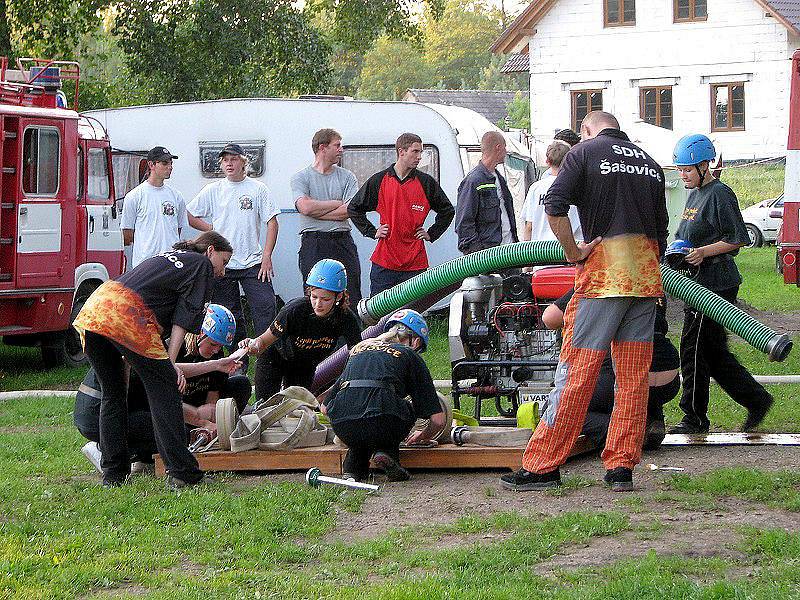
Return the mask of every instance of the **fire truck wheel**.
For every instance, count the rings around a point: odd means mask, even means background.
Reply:
[[[46,368],[52,368],[60,366],[77,367],[88,364],[88,360],[83,350],[80,338],[76,330],[70,327],[67,331],[63,332],[41,347],[43,361]],[[89,295],[76,298],[70,317],[70,323],[76,318]]]

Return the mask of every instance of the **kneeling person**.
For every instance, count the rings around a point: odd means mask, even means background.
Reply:
[[[367,478],[370,460],[385,471],[390,481],[404,481],[411,476],[399,463],[399,447],[402,442],[417,443],[429,440],[444,424],[444,417],[429,370],[419,354],[424,351],[428,343],[428,327],[423,317],[415,311],[406,308],[395,313],[386,323],[386,332],[377,338],[363,341],[354,347],[344,371],[331,390],[323,405],[323,410],[330,419],[334,432],[349,448],[343,464],[343,473],[358,480]],[[409,434],[417,418],[430,419],[426,429]],[[410,395],[411,403],[404,400]]]

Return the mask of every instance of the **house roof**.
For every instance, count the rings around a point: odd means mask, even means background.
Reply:
[[[500,70],[503,73],[529,73],[530,69],[529,57],[529,53],[517,53],[513,54],[510,54]]]
[[[506,53],[518,51],[518,45],[526,38],[533,36],[536,32],[535,26],[549,11],[557,0],[533,0],[528,6],[501,34],[495,41],[490,48],[493,53]],[[800,36],[800,0],[753,0],[771,14],[792,33]]]
[[[482,115],[492,123],[496,124],[507,117],[508,113],[507,109],[508,105],[519,92],[525,96],[527,92],[486,90],[456,90],[434,89],[409,89],[402,99],[420,102],[464,107],[472,110]]]

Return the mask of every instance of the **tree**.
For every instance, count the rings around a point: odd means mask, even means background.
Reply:
[[[84,33],[94,30],[101,21],[99,11],[108,5],[109,0],[0,0],[0,50],[0,54],[13,55],[41,56],[62,59],[73,59],[76,43]]]
[[[529,94],[521,92],[516,94],[515,98],[508,105],[507,109],[508,115],[505,123],[497,125],[503,129],[507,128],[524,129],[530,132],[531,122],[530,107],[531,109]]]
[[[373,48],[366,54],[360,75],[357,93],[359,98],[385,100],[399,100],[408,88],[428,87],[432,77],[432,72],[418,49],[410,41],[394,40],[384,37],[378,40]]]
[[[118,5],[113,31],[126,55],[126,62],[132,73],[149,81],[160,102],[183,101],[229,97],[286,96],[302,93],[318,93],[327,91],[330,75],[328,63],[329,47],[300,11],[293,7],[290,0],[206,0],[165,2],[161,0],[132,0]]]
[[[484,70],[480,81],[478,85],[478,89],[487,90],[505,90],[510,91],[529,90],[530,73],[505,73],[501,72],[501,68],[508,58],[506,55],[493,55],[489,64]]]
[[[468,0],[449,0],[440,19],[428,19],[425,31],[425,59],[433,69],[438,85],[447,89],[474,89],[478,87],[485,69],[490,63],[493,57],[488,48],[501,31],[499,19],[482,3]]]

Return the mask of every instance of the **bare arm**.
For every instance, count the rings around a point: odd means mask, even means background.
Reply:
[[[532,234],[532,224],[530,221],[526,221],[524,225],[522,236],[522,241],[530,241]]]
[[[423,430],[414,432],[406,438],[406,444],[414,444],[430,440],[437,431],[441,431],[445,423],[445,415],[443,411],[430,416],[427,426]]]
[[[134,241],[134,229],[122,229],[124,246],[130,246]]]
[[[187,216],[188,220],[190,226],[202,232],[212,231],[212,225],[201,219],[187,212]]]
[[[686,257],[687,262],[695,266],[696,266],[702,263],[704,259],[736,250],[744,246],[746,244],[733,244],[723,241],[718,241],[711,244],[693,249]]]
[[[259,354],[267,349],[278,340],[269,327],[266,331],[255,339],[246,338],[239,343],[239,348],[252,348],[251,354]]]
[[[295,201],[295,206],[300,213],[304,215],[316,218],[320,218],[343,206],[342,200],[316,200],[308,196],[302,196]],[[345,214],[346,216],[346,207]]]
[[[237,362],[228,356],[224,358],[204,361],[197,363],[177,363],[177,365],[184,373],[187,378],[194,377],[215,371],[219,371],[227,373],[232,363]]]
[[[344,221],[348,219],[347,204],[343,203],[342,205],[335,209],[318,218],[321,220],[338,221]]]
[[[172,363],[175,364],[179,353],[183,345],[186,333],[185,329],[179,325],[173,324],[171,332],[168,350],[168,356]]]

